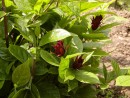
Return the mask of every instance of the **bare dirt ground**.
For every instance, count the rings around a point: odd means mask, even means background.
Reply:
[[[112,30],[109,34],[110,38],[112,41],[113,42],[107,45],[103,48],[105,51],[110,52],[110,55],[112,55],[107,57],[104,59],[107,63],[107,60],[109,63],[110,59],[110,58],[114,58],[120,65],[121,66],[130,66],[130,12],[129,12],[125,10],[115,10],[114,8],[110,8],[110,10],[115,12],[116,14],[117,12],[117,15],[128,19],[128,21],[124,23],[123,23],[120,25],[112,28]]]
[[[109,34],[110,38],[112,41],[113,42],[107,45],[103,48],[105,51],[110,52],[110,56],[104,58],[103,61],[104,62],[109,65],[111,65],[110,62],[111,58],[115,59],[118,63],[119,63],[120,67],[124,67],[129,66],[130,68],[130,11],[123,10],[113,9],[115,8],[110,8],[110,11],[115,12],[117,15],[128,19],[128,21],[124,23],[123,23],[120,25],[113,28],[112,29],[112,30]],[[121,97],[122,98],[130,98],[130,88],[124,88],[120,91],[123,92],[125,92],[125,95],[129,96],[127,97]],[[116,97],[116,98],[120,98],[120,97]]]

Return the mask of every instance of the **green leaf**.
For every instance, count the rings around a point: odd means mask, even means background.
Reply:
[[[84,1],[86,2],[82,1],[84,2],[80,2],[80,7],[81,13],[89,11],[102,5],[104,3],[100,2],[88,2]]]
[[[5,80],[7,77],[6,70],[8,66],[9,62],[6,61],[0,58],[0,80]]]
[[[68,55],[82,52],[83,50],[83,46],[82,42],[78,36],[74,36],[71,41],[69,45],[68,44],[69,47],[66,54]]]
[[[113,23],[107,24],[103,26],[102,26],[98,29],[93,32],[97,33],[95,32],[100,32],[107,29],[111,28],[120,24],[121,23],[115,22]]]
[[[79,81],[84,83],[88,83],[93,84],[100,83],[100,82],[97,76],[96,75],[96,74],[89,72],[88,72],[84,70],[76,70],[75,73],[75,78]]]
[[[96,89],[91,85],[86,85],[88,86],[82,86],[84,87],[80,88],[77,90],[75,96],[74,94],[74,98],[98,98],[96,97],[97,93]]]
[[[93,39],[91,40],[97,39],[101,39],[101,40],[109,38],[104,34],[103,33],[99,33],[87,34],[83,33],[82,36],[84,38],[88,40],[89,39]]]
[[[35,97],[34,95],[30,90],[22,88],[23,89],[21,89],[16,93],[15,94],[12,98],[38,98],[40,97]]]
[[[85,57],[83,63],[83,64],[87,62],[92,56],[94,52],[90,52],[92,53],[88,53]]]
[[[5,80],[0,80],[0,89],[3,87]]]
[[[38,26],[36,26],[35,31],[35,35],[38,37],[40,33],[40,25]]]
[[[116,75],[117,76],[121,75],[121,71],[119,65],[116,61],[112,60],[111,63],[114,71]]]
[[[12,98],[22,98],[24,95],[25,89],[20,89],[17,93],[16,92]]]
[[[44,1],[45,0],[37,0],[36,4],[34,6],[34,12],[35,10],[38,14],[40,10]]]
[[[108,76],[107,73],[108,75],[106,67],[103,62],[103,70],[105,81],[106,81],[108,77],[106,76]]]
[[[68,81],[67,85],[68,83],[68,92],[76,88],[77,86],[78,88],[78,81],[76,80],[70,80],[72,81]]]
[[[48,73],[53,74],[58,74],[58,70],[57,67],[52,66],[52,67],[49,68]]]
[[[7,7],[14,6],[14,5],[13,1],[9,0],[5,0],[5,6]]]
[[[34,84],[32,84],[31,89],[32,94],[36,97],[34,98],[41,98],[40,95],[40,94],[37,88]]]
[[[71,36],[73,35],[69,32],[63,29],[54,29],[53,31],[49,32],[41,38],[40,45],[41,46],[42,46],[48,43],[53,42],[64,39],[70,36]]]
[[[17,6],[18,10],[20,10],[24,12],[27,12],[32,11],[32,8],[30,0],[14,0],[14,1]]]
[[[101,42],[88,42],[83,44],[84,49],[88,48],[92,49],[93,48],[103,48],[101,47],[105,44]]]
[[[59,63],[60,65],[58,58],[59,60],[59,58],[52,54],[44,50],[41,50],[40,53],[41,57],[48,63],[55,66],[59,66]]]
[[[46,82],[42,82],[38,83],[37,87],[39,91],[41,98],[60,98],[60,96],[59,89],[53,84],[48,82],[48,81]]]
[[[72,2],[64,2],[64,4],[68,7],[71,12],[73,12],[74,15],[79,16],[80,11],[79,2],[80,1],[74,1]]]
[[[18,66],[17,66],[13,72],[12,76],[12,80],[14,84],[15,86],[16,84],[16,88],[17,87],[23,86],[28,83],[31,77],[30,69],[30,65],[31,66],[33,61],[31,60],[33,59],[28,59],[26,62]]]
[[[117,77],[116,80],[116,86],[130,86],[130,75],[124,75]]]
[[[6,68],[6,74],[10,74],[9,73],[12,67],[15,63],[15,61],[11,62]]]
[[[36,65],[36,70],[35,75],[43,75],[47,73],[48,72],[47,63],[44,61],[40,62],[37,62]]]
[[[4,21],[1,22],[0,20],[0,37],[1,39],[4,39],[5,37],[4,33],[6,32],[4,31]],[[8,32],[11,32],[12,29],[13,29],[14,24],[10,20],[7,21],[8,24],[8,28],[7,29],[8,29]],[[1,20],[1,19],[0,19]]]
[[[78,35],[82,35],[80,34],[87,32],[87,28],[85,26],[79,25],[73,25],[70,29],[69,27],[69,31],[74,33]]]
[[[0,11],[0,18],[1,18],[7,14],[3,11]]]
[[[50,17],[51,15],[49,13],[45,13],[47,14],[44,14],[35,21],[32,23],[26,26],[29,27],[35,27],[39,26],[40,28],[40,25],[44,24]],[[35,32],[35,34],[36,34],[36,33]]]
[[[49,3],[51,1],[49,0],[44,0],[45,3]]]
[[[0,57],[4,60],[8,61],[12,61],[16,60],[15,57],[12,56],[8,49],[8,48],[1,47],[0,50]]]
[[[59,68],[59,77],[64,80],[65,78],[65,74],[67,70],[69,67],[70,60],[69,59],[61,58],[61,60]]]
[[[66,59],[72,58],[77,56],[80,55],[85,54],[85,52],[81,52],[83,53],[77,53],[69,55],[66,56]]]
[[[65,74],[65,79],[64,80],[65,82],[69,80],[73,80],[75,77],[73,70],[69,69],[66,69]]]
[[[101,49],[99,48],[95,49],[84,49],[85,52],[93,52],[94,50],[93,56],[107,56],[109,54],[107,53]]]
[[[20,61],[23,63],[24,62],[30,57],[32,56],[23,48],[15,45],[10,45],[9,48],[10,53]]]
[[[95,49],[93,55],[94,56],[107,56],[109,54],[101,49]]]

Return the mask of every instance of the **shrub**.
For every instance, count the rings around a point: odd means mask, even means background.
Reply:
[[[100,66],[102,57],[109,54],[102,50],[102,46],[110,41],[107,35],[112,27],[117,25],[120,23],[110,21],[111,17],[107,17],[106,18],[107,14],[115,15],[114,13],[107,11],[107,9],[110,3],[98,2],[88,2],[85,0],[80,1],[78,0],[15,0],[3,0],[0,2],[4,9],[0,11],[0,75],[0,97],[5,98],[56,98],[91,98],[95,97],[99,91],[97,88],[98,85],[101,89],[107,88],[110,81],[121,75],[120,74],[120,69],[117,64],[113,60],[113,65],[114,71],[108,72],[105,65]]]

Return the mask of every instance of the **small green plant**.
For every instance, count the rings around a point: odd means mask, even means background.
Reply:
[[[0,7],[4,8],[0,12],[0,97],[3,98],[67,98],[65,97],[74,98],[95,98],[98,92],[96,88],[98,84],[101,89],[106,89],[108,86],[110,81],[117,78],[116,85],[126,85],[119,80],[123,78],[128,79],[130,76],[120,76],[128,73],[128,70],[126,69],[121,70],[118,65],[113,60],[112,64],[113,66],[113,71],[108,72],[105,65],[100,66],[102,57],[109,54],[102,50],[102,46],[109,42],[109,39],[107,35],[112,27],[117,25],[120,23],[114,22],[115,18],[111,19],[113,17],[107,17],[106,18],[107,14],[115,15],[114,13],[107,11],[107,9],[110,3],[98,2],[88,2],[85,0],[78,1],[80,0],[2,0],[0,3]]]

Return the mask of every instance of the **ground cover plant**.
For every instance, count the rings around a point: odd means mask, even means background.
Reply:
[[[105,65],[101,63],[101,58],[109,54],[102,50],[102,46],[110,42],[108,35],[110,29],[115,26],[120,24],[116,21],[118,17],[112,12],[107,11],[108,7],[114,0],[107,3],[103,2],[91,2],[84,0],[81,1],[77,0],[26,0],[2,0],[0,3],[2,9],[0,12],[0,97],[5,98],[68,98],[97,98],[98,93],[108,88],[111,81],[116,79],[116,86],[129,86],[129,68],[120,69],[118,64],[112,59],[112,65],[113,69],[112,71],[108,71]],[[107,94],[108,98],[112,95]],[[105,17],[110,14],[112,16]]]

